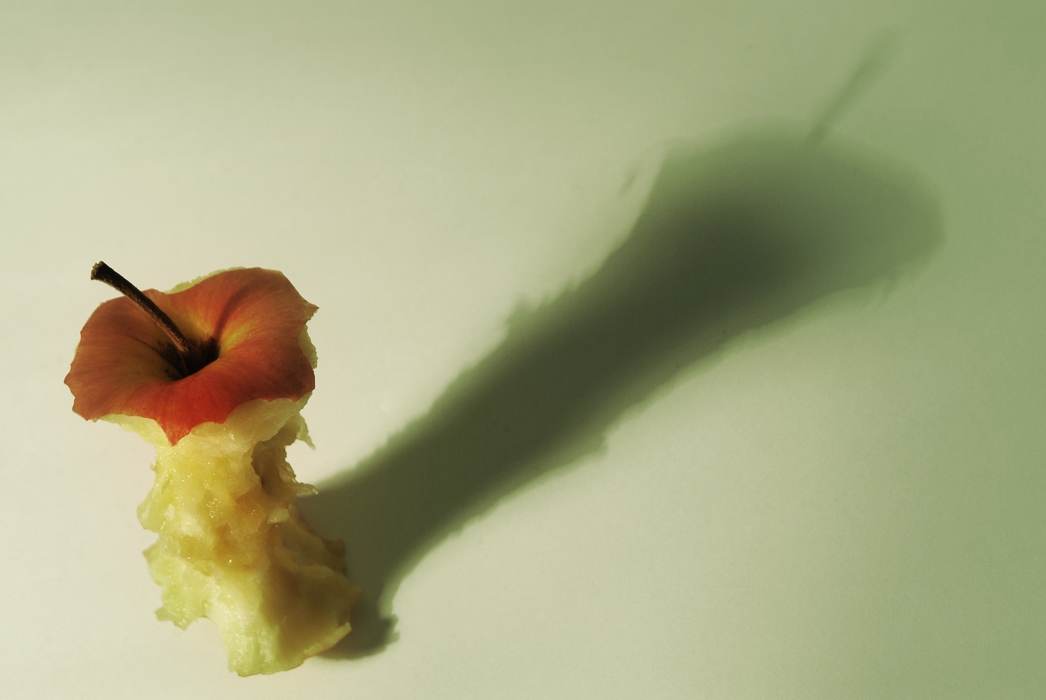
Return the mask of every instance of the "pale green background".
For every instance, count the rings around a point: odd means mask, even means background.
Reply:
[[[632,2],[59,3],[0,2],[0,238],[3,242],[0,483],[0,696],[7,698],[654,698],[1033,698],[1046,696],[1046,368],[1043,363],[1046,170],[1046,4],[1023,1]],[[550,296],[597,267],[637,214],[663,151],[680,140],[713,142],[726,130],[775,117],[809,123],[879,30],[893,28],[902,37],[893,65],[835,128],[834,137],[902,163],[932,190],[944,215],[945,243],[922,269],[880,293],[838,297],[733,345],[635,410],[610,434],[605,449],[523,488],[432,550],[403,581],[393,605],[400,637],[383,652],[357,660],[317,659],[280,676],[240,679],[226,672],[218,639],[205,621],[183,633],[151,616],[159,598],[139,552],[152,541],[133,516],[150,483],[150,450],[133,435],[78,419],[62,381],[85,318],[111,292],[86,278],[91,264],[102,258],[141,285],[164,288],[218,268],[248,264],[281,269],[320,311],[310,327],[321,357],[317,390],[305,413],[318,449],[291,455],[302,479],[318,482],[349,469],[427,408],[456,376],[496,346],[515,307]]]

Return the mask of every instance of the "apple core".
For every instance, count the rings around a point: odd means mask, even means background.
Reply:
[[[298,481],[286,458],[286,447],[298,440],[311,444],[301,412],[315,385],[316,354],[305,326],[317,308],[303,299],[282,273],[258,268],[220,271],[165,292],[141,291],[102,262],[97,264],[90,275],[124,294],[99,306],[85,324],[66,382],[74,396],[73,410],[88,420],[107,420],[139,434],[156,449],[155,484],[137,512],[140,523],[159,538],[145,553],[153,580],[162,587],[162,605],[156,615],[183,628],[202,616],[212,620],[227,651],[229,668],[242,676],[291,669],[341,640],[350,630],[349,614],[362,592],[344,576],[343,544],[318,537],[301,518],[293,499],[316,491]]]

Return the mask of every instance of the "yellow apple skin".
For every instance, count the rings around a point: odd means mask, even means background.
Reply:
[[[203,423],[172,445],[157,422],[149,418],[112,414],[104,418],[141,435],[156,448],[155,485],[137,512],[143,526],[159,535],[158,541],[145,552],[153,579],[162,587],[162,605],[156,615],[183,628],[202,616],[214,623],[228,652],[229,668],[241,675],[278,672],[298,666],[307,658],[332,646],[350,631],[349,614],[361,592],[343,574],[342,544],[321,539],[310,531],[292,503],[293,496],[314,492],[313,487],[298,482],[286,459],[286,447],[298,439],[309,440],[300,412],[309,395],[300,399],[254,400],[237,407],[223,423]]]

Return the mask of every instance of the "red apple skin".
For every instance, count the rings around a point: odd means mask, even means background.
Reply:
[[[165,333],[132,301],[124,296],[100,304],[85,324],[66,382],[74,396],[73,410],[87,420],[95,420],[114,413],[154,419],[173,445],[203,422],[223,423],[235,407],[249,401],[288,398],[295,402],[315,389],[313,362],[300,345],[301,334],[317,307],[304,300],[281,272],[257,268],[228,270],[210,275],[177,292],[164,293],[149,289],[143,292],[165,312],[191,341],[200,342],[215,339],[218,358],[194,373],[180,379],[178,370],[167,360],[173,347]]]

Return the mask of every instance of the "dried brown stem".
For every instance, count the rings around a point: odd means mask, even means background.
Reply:
[[[191,373],[187,360],[192,354],[192,348],[189,342],[181,331],[166,313],[161,310],[155,303],[129,281],[103,262],[100,261],[93,266],[91,273],[91,279],[101,281],[109,285],[130,299],[144,311],[168,336],[177,349],[182,363],[181,369],[185,375]]]

